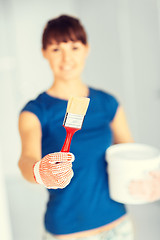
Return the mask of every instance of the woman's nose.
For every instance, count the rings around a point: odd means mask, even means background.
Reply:
[[[72,57],[70,52],[68,51],[64,51],[63,54],[63,61],[66,62],[70,61]]]

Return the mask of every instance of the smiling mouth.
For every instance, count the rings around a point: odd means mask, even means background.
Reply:
[[[73,69],[73,66],[64,66],[60,68],[62,69],[60,70],[65,71],[69,71]]]

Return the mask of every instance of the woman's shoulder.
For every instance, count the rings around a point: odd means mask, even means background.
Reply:
[[[99,88],[90,87],[90,91],[92,95],[93,96],[101,98],[109,101],[113,99],[117,100],[116,99],[118,98],[115,96],[116,95],[106,90]]]
[[[39,103],[41,105],[43,105],[45,101],[45,92],[41,92],[41,93],[36,96],[36,97],[31,100],[31,101]]]
[[[30,112],[36,115],[39,119],[42,125],[43,125],[44,121],[44,115],[45,117],[44,110],[45,112],[44,101],[44,93],[40,93],[39,95],[34,98],[33,98],[26,103],[25,104],[22,108],[20,112],[20,113],[25,112]]]
[[[43,96],[45,96],[45,92],[43,92],[34,97],[30,99],[26,102],[24,107],[29,105],[33,106],[31,105],[36,106],[34,105],[41,107],[43,107],[45,101],[45,97]]]
[[[115,115],[116,112],[119,105],[119,100],[118,102],[117,97],[113,96],[115,95],[105,90],[101,89],[91,88],[91,95],[90,93],[91,98],[91,102],[93,103],[95,109],[96,106],[101,109],[107,114],[107,118],[111,121]]]

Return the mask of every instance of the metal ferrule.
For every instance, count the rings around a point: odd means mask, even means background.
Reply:
[[[68,127],[81,129],[83,123],[84,117],[84,115],[74,114],[70,113],[66,113],[63,123],[64,126]]]

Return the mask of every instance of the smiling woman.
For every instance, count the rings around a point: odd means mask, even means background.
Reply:
[[[42,51],[43,55],[48,61],[54,76],[54,82],[50,89],[46,92],[51,95],[58,96],[63,99],[68,99],[70,95],[81,96],[88,96],[88,88],[82,81],[81,76],[89,50],[89,46],[87,41],[87,37],[83,27],[77,19],[63,15],[58,18],[49,21],[45,27],[42,39]],[[67,84],[70,84],[70,87],[68,88]]]
[[[52,43],[46,47],[46,50],[42,49],[43,55],[48,61],[53,72],[54,78],[54,85],[51,87],[54,88],[57,81],[63,81],[68,80],[72,81],[79,83],[80,81],[81,73],[84,67],[85,60],[88,54],[88,45],[84,45],[79,41],[74,42],[70,41],[66,42],[59,43]]]
[[[41,94],[35,99],[27,103],[22,110],[19,119],[19,127],[22,143],[22,153],[19,162],[19,166],[24,178],[33,183],[37,182],[47,188],[52,181],[52,189],[48,189],[49,198],[46,210],[44,223],[46,232],[45,239],[92,239],[133,240],[133,231],[131,222],[126,213],[125,206],[110,199],[108,185],[108,176],[106,170],[105,151],[112,143],[132,142],[133,140],[128,127],[124,112],[122,108],[115,97],[107,92],[89,87],[82,80],[82,74],[89,51],[89,47],[85,31],[78,19],[70,16],[62,15],[60,17],[50,20],[45,27],[42,39],[42,51],[43,55],[49,64],[53,75],[53,83],[49,89]],[[61,154],[60,150],[65,138],[65,131],[62,125],[67,105],[67,101],[71,96],[84,97],[90,97],[90,103],[84,123],[80,133],[75,134],[74,138],[71,145],[71,153],[67,153]],[[56,165],[57,158],[62,160]],[[64,178],[67,182],[62,182]],[[49,166],[52,165],[52,171]],[[36,181],[38,176],[39,181]]]

